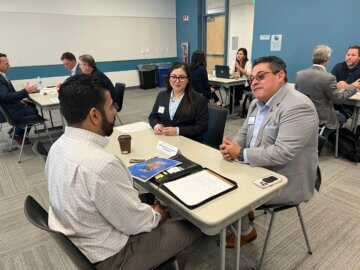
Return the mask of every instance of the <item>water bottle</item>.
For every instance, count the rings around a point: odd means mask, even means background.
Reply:
[[[39,90],[41,91],[42,89],[42,81],[40,77],[38,75],[37,80],[37,85]]]
[[[214,66],[212,73],[213,77],[216,77],[216,71]]]

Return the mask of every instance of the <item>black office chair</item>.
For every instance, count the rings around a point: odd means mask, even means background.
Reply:
[[[0,110],[9,124],[10,125],[14,127],[13,130],[10,143],[9,152],[11,152],[12,148],[12,144],[14,140],[15,132],[15,127],[25,127],[25,130],[21,148],[18,162],[20,163],[23,150],[23,148],[25,140],[25,136],[27,136],[27,131],[29,127],[33,125],[37,132],[37,129],[36,125],[40,124],[44,126],[46,130],[51,142],[53,142],[50,134],[45,122],[47,120],[42,117],[43,116],[38,115],[34,115],[18,120],[13,119],[13,118],[6,108],[1,104],[0,105]],[[40,136],[38,131],[37,133],[40,139]]]
[[[124,96],[124,93],[126,85],[123,83],[116,83],[115,85],[114,100],[115,106],[117,110],[118,114],[122,109]],[[122,123],[117,113],[116,116],[122,126]]]
[[[96,270],[96,268],[85,256],[69,239],[69,238],[60,232],[57,232],[50,229],[48,225],[48,214],[38,202],[31,196],[27,196],[24,205],[24,209],[25,215],[31,224],[43,230],[47,231],[50,235],[61,248],[69,257],[79,270]],[[178,270],[177,261],[175,257],[172,257],[155,268],[153,270]]]
[[[211,105],[208,105],[209,114],[208,129],[204,135],[203,136],[203,143],[216,149],[219,149],[219,145],[222,143],[225,126],[228,110],[225,108],[220,107]]]
[[[77,266],[78,269],[87,270],[96,270],[96,268],[82,253],[64,234],[51,230],[48,226],[48,214],[36,200],[32,196],[28,196],[25,201],[24,208],[25,215],[31,224],[43,230],[47,231],[50,235],[55,241],[69,257],[73,263]]]
[[[36,141],[33,145],[32,149],[35,154],[39,156],[44,157],[42,158],[46,161],[48,153],[48,151],[44,146],[42,142],[38,141]]]

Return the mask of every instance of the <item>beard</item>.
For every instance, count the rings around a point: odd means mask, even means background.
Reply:
[[[112,122],[108,121],[107,120],[106,115],[105,117],[105,113],[102,112],[102,118],[103,120],[101,126],[102,131],[104,135],[105,136],[109,137],[113,132],[113,129],[115,121],[115,116]]]

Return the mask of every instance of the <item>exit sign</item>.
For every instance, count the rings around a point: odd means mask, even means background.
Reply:
[[[183,20],[184,22],[188,22],[189,20],[189,15],[183,15]]]

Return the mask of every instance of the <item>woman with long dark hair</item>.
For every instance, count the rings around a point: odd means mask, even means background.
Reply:
[[[246,48],[239,48],[236,55],[236,58],[230,70],[230,75],[234,76],[235,73],[238,73],[240,77],[243,76],[247,78],[249,78],[251,74],[252,64],[250,60],[248,58],[248,53]],[[245,85],[236,86],[235,92],[234,105],[240,105],[240,101],[242,97],[244,91],[250,91],[251,93],[250,87],[247,81],[246,81]],[[245,110],[245,106],[243,106],[243,114]],[[244,100],[244,104],[246,104],[246,100]]]
[[[219,100],[218,96],[216,95],[215,90],[214,88],[210,87],[208,79],[208,75],[206,70],[206,66],[205,53],[200,50],[195,50],[192,55],[190,68],[191,76],[191,80],[192,86],[194,90],[206,97],[208,100],[213,99],[214,99],[214,101],[217,105],[221,106],[222,104]]]
[[[156,135],[164,135],[171,136],[180,135],[202,142],[202,135],[207,131],[208,123],[208,107],[206,98],[192,90],[190,83],[190,72],[188,66],[184,63],[177,62],[170,69],[167,78],[167,90],[159,93],[157,97],[151,113],[148,118],[151,126],[153,128]]]

